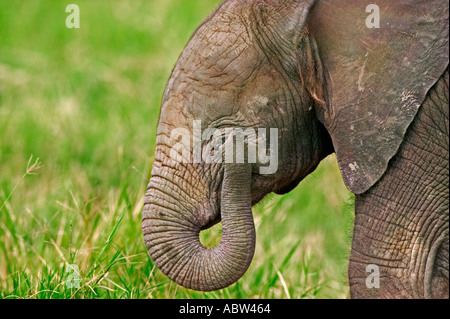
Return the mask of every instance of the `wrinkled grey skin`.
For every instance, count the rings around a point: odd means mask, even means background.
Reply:
[[[224,288],[238,280],[250,265],[254,251],[255,235],[251,207],[271,192],[282,194],[291,190],[328,155],[335,151],[345,184],[356,196],[354,233],[348,274],[351,298],[448,298],[449,276],[448,256],[449,160],[448,49],[448,3],[444,1],[377,1],[381,14],[380,29],[369,29],[365,25],[367,2],[355,0],[308,1],[304,0],[227,0],[196,31],[177,62],[164,94],[157,134],[155,157],[143,211],[143,235],[151,257],[159,269],[178,284],[196,290],[209,291]],[[270,175],[260,175],[260,164],[193,164],[176,162],[168,156],[175,142],[170,138],[173,128],[185,128],[192,132],[194,120],[202,120],[202,128],[246,127],[279,129],[278,171]],[[220,221],[224,232],[219,246],[209,249],[201,246],[199,232]],[[380,288],[369,288],[366,283],[368,265],[376,265],[380,273]]]

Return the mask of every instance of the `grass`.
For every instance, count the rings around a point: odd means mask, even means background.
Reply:
[[[178,286],[160,272],[148,256],[141,233],[140,216],[152,161],[160,99],[174,63],[194,29],[218,4],[218,0],[112,1],[77,1],[81,12],[81,29],[65,28],[65,2],[40,0],[36,1],[0,1],[0,298],[343,298],[347,297],[346,271],[353,217],[350,196],[344,186],[334,157],[327,158],[314,173],[292,192],[284,196],[270,196],[254,208],[257,239],[255,257],[248,271],[240,281],[224,290],[208,293],[194,292]],[[220,225],[202,233],[202,241],[212,246],[220,239]]]

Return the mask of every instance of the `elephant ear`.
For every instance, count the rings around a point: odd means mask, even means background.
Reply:
[[[372,5],[367,7],[370,2],[354,0],[317,1],[309,15],[307,27],[311,38],[316,41],[316,49],[320,59],[323,78],[318,80],[325,82],[324,103],[318,103],[317,114],[327,129],[331,136],[344,181],[349,190],[357,194],[363,193],[376,183],[386,170],[390,159],[396,154],[407,130],[429,90],[448,67],[448,27],[449,3],[443,0],[410,1],[402,0],[376,0],[379,11],[379,28],[368,28],[377,24],[377,8]]]

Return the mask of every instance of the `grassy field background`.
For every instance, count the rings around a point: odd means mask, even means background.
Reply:
[[[239,282],[223,290],[210,293],[195,292],[179,287],[162,274],[153,264],[147,253],[141,232],[141,209],[151,166],[161,97],[172,67],[196,26],[218,5],[218,0],[77,1],[81,14],[81,29],[66,29],[66,2],[45,0],[34,1],[0,0],[0,298],[346,298],[348,294],[346,275],[353,217],[351,196],[344,186],[334,156],[327,158],[311,176],[292,192],[284,196],[271,196],[254,208],[257,237],[255,257],[249,270]],[[220,239],[220,225],[202,234],[202,240],[207,243]],[[76,274],[71,265],[78,267],[80,281],[69,284],[68,276]]]

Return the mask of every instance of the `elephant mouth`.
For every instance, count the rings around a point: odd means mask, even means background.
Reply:
[[[221,204],[222,200],[221,198],[221,194],[223,190],[223,176],[220,176],[220,181],[215,188],[210,190],[209,195],[204,198],[200,204],[198,204],[197,208],[194,214],[197,219],[197,223],[200,232],[208,229],[214,226],[222,221],[222,209]]]
[[[216,217],[200,228],[201,231],[206,230],[212,227],[221,222],[221,218],[220,211],[217,217]]]

